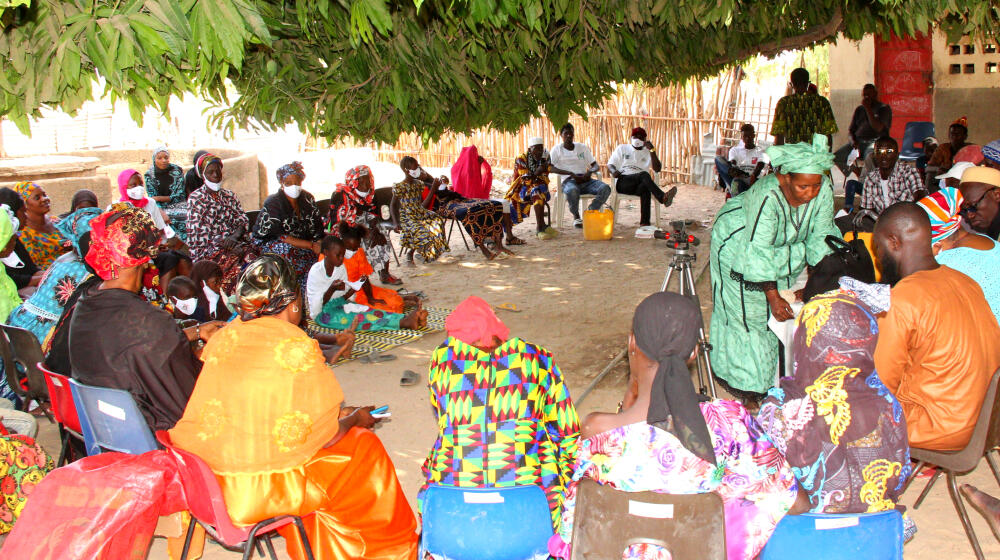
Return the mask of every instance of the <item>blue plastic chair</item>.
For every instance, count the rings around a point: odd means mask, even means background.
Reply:
[[[924,154],[923,149],[923,140],[929,136],[934,136],[935,132],[935,127],[933,122],[919,121],[913,121],[906,123],[903,140],[900,144],[900,154],[899,159],[906,161],[914,161]]]
[[[158,445],[146,421],[129,392],[117,389],[89,386],[70,378],[70,385],[73,398],[78,414],[88,456],[96,455],[106,451],[112,451],[131,454],[138,454],[157,449]]]
[[[809,551],[808,557],[812,560],[854,560],[862,557],[868,560],[903,560],[903,523],[901,514],[896,510],[884,512],[865,514],[816,514],[786,515],[779,523],[760,556],[760,560],[771,560],[802,559],[804,551]]]
[[[424,496],[420,559],[428,552],[452,560],[527,560],[548,557],[547,544],[553,533],[550,511],[544,490],[537,486],[522,486],[502,488],[466,488],[430,485]]]

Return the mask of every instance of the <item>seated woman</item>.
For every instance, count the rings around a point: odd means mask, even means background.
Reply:
[[[509,335],[509,330],[497,317],[488,303],[477,297],[468,297],[446,319],[447,339],[433,352],[428,379],[431,401],[438,422],[439,434],[422,467],[426,482],[417,496],[422,496],[428,483],[464,487],[508,487],[534,484],[545,490],[556,527],[566,488],[570,481],[580,429],[577,414],[561,372],[550,353],[542,348]],[[508,401],[521,403],[511,411],[503,406]],[[514,441],[522,442],[516,446],[498,445]],[[468,390],[472,386],[483,389],[482,393]],[[470,457],[476,457],[476,461],[464,461]]]
[[[365,231],[361,226],[353,227],[342,224],[341,228],[341,238],[345,246],[345,255],[344,264],[348,278],[347,282],[361,286],[354,295],[354,301],[359,304],[394,313],[402,313],[406,303],[414,304],[419,303],[419,299],[414,295],[402,297],[394,290],[375,286],[371,284],[369,277],[374,271],[367,259],[367,255],[362,245],[362,241]]]
[[[781,378],[780,387],[770,390],[757,415],[758,422],[791,466],[810,500],[810,511],[816,513],[860,513],[884,511],[894,509],[911,469],[905,420],[900,404],[879,379],[874,363],[874,353],[878,337],[878,325],[875,313],[856,296],[846,291],[831,291],[813,298],[801,309],[792,345],[795,368],[794,376]]]
[[[309,315],[319,326],[339,330],[352,329],[363,331],[418,329],[426,325],[427,312],[419,307],[407,315],[383,311],[355,303],[351,299],[362,287],[362,282],[349,282],[346,269],[344,265],[345,247],[341,239],[328,234],[321,243],[323,259],[312,266],[308,276],[306,292]]]
[[[203,179],[204,185],[189,195],[187,229],[188,243],[193,261],[208,260],[216,262],[223,270],[222,290],[231,292],[243,267],[254,260],[259,253],[251,243],[248,235],[249,221],[235,193],[222,187],[223,175],[223,160],[212,154],[206,153],[199,158],[195,168],[199,177]]]
[[[118,177],[118,184],[121,197],[120,202],[130,204],[147,212],[160,233],[160,246],[153,261],[159,273],[161,286],[166,286],[172,278],[178,275],[186,276],[191,274],[191,259],[186,253],[182,252],[185,248],[177,233],[168,223],[168,216],[151,198],[147,197],[142,178],[138,171],[132,169],[128,169],[121,172]]]
[[[931,223],[932,242],[938,263],[947,266],[965,274],[977,282],[981,288],[996,318],[1000,321],[1000,284],[997,280],[997,275],[1000,270],[1000,244],[989,237],[961,227],[962,216],[961,210],[964,200],[960,190],[954,187],[944,187],[937,192],[917,202],[928,215]]]
[[[102,214],[99,208],[84,208],[67,216],[55,224],[62,237],[72,242],[74,250],[58,258],[46,272],[37,290],[10,314],[6,324],[30,330],[42,344],[59,318],[68,299],[73,292],[91,273],[84,264],[83,259],[89,248],[90,221]]]
[[[195,284],[197,304],[192,317],[200,322],[213,320],[228,321],[233,314],[228,301],[229,297],[221,288],[223,272],[217,263],[210,261],[198,261],[194,266],[191,273],[191,281]]]
[[[9,434],[0,425],[0,482],[0,544],[8,532],[10,532],[21,514],[33,490],[46,474],[55,468],[54,461],[34,438],[25,435]],[[0,408],[0,415],[10,412]]]
[[[424,187],[423,197],[431,196],[431,209],[444,218],[459,221],[486,258],[491,260],[501,253],[515,254],[503,246],[504,222],[506,216],[509,221],[509,215],[504,213],[503,204],[499,201],[466,198],[454,191],[446,188],[442,177],[441,187],[433,191],[429,185]],[[493,240],[495,252],[486,247],[486,240]]]
[[[30,254],[16,235],[15,247],[11,257],[11,265],[6,267],[7,274],[14,282],[19,292],[27,296],[38,286],[45,271],[38,268],[32,260]],[[13,213],[19,224],[25,216],[25,203],[17,192],[4,186],[0,191],[0,205],[6,205]],[[17,262],[13,261],[15,254]]]
[[[174,445],[200,456],[217,475],[232,522],[245,526],[279,514],[301,515],[316,559],[350,558],[413,559],[417,550],[416,521],[399,484],[391,459],[370,428],[378,422],[369,414],[373,407],[342,407],[343,392],[315,342],[298,327],[304,307],[293,269],[282,258],[268,254],[251,264],[241,276],[237,289],[240,316],[207,344],[202,355],[206,361],[185,413],[170,433]],[[301,560],[305,555],[293,524],[280,529],[292,558]]]
[[[59,215],[60,220],[82,208],[99,208],[99,203],[97,195],[93,191],[86,189],[81,189],[75,192],[71,200],[71,205],[69,211]]]
[[[209,152],[205,150],[198,150],[194,155],[192,161],[192,166],[185,174],[184,179],[184,183],[186,195],[188,197],[196,190],[204,185],[204,180],[198,172],[197,168],[198,160]]]
[[[393,186],[393,197],[390,207],[395,228],[401,233],[400,247],[409,249],[407,260],[412,266],[414,253],[418,252],[427,263],[436,260],[442,252],[449,250],[444,234],[444,220],[430,210],[433,194],[440,184],[439,180],[431,178],[420,166],[415,158],[407,156],[400,161],[400,165],[405,175],[405,180]],[[424,195],[424,186],[429,184],[431,193]]]
[[[727,552],[729,560],[748,560],[757,557],[779,521],[797,503],[798,487],[793,471],[750,414],[736,401],[720,400],[700,403],[687,364],[694,359],[698,340],[701,309],[687,297],[671,292],[659,292],[648,297],[636,308],[629,343],[629,381],[620,413],[594,413],[585,418],[574,480],[585,477],[626,492],[649,491],[674,494],[717,493],[723,501]],[[576,494],[576,484],[570,488],[557,538],[550,541],[550,553],[561,558],[569,558]],[[636,545],[627,558],[654,559],[663,550],[655,545]],[[804,502],[795,511],[805,511]]]
[[[21,222],[21,227],[19,237],[20,241],[28,251],[34,264],[41,270],[47,269],[55,259],[70,249],[70,245],[64,240],[56,229],[53,221],[48,216],[51,206],[50,201],[43,189],[35,183],[29,182],[15,183],[14,189],[20,196],[25,203],[24,214],[18,217]]]
[[[493,181],[492,169],[489,163],[479,154],[476,145],[463,147],[459,156],[450,171],[451,176],[452,190],[466,199],[475,200],[490,200]],[[508,246],[517,245],[524,245],[524,241],[514,236],[512,231],[511,208],[510,202],[505,199],[501,201],[502,209],[502,226],[506,236],[506,242]]]
[[[346,174],[345,183],[337,185],[337,190],[342,193],[343,203],[335,211],[331,206],[330,232],[338,231],[345,224],[350,227],[363,226],[365,234],[362,239],[362,245],[372,267],[378,271],[380,280],[383,284],[398,285],[403,282],[389,273],[389,264],[391,257],[391,250],[389,239],[378,227],[381,220],[378,210],[374,205],[374,182],[371,170],[362,164],[351,169]]]
[[[145,174],[145,183],[148,195],[153,200],[164,210],[174,231],[181,242],[186,242],[187,196],[184,174],[181,167],[171,162],[168,148],[161,145],[152,151],[153,162]]]
[[[311,193],[301,188],[305,175],[301,162],[297,161],[281,167],[275,172],[281,189],[277,192],[267,197],[260,211],[253,230],[254,243],[260,248],[261,253],[271,253],[280,255],[290,262],[297,275],[300,285],[304,288],[310,268],[316,261],[320,250],[319,241],[323,236],[323,226],[321,214]]]
[[[534,207],[537,229],[537,236],[541,239],[551,239],[559,233],[545,222],[545,205],[551,198],[548,188],[548,175],[551,165],[548,152],[544,149],[542,137],[536,137],[529,140],[529,148],[523,155],[515,159],[515,166],[513,180],[505,197],[511,204],[511,219],[515,224],[528,217]]]

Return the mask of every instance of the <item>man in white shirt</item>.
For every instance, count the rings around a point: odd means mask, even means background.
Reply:
[[[763,149],[755,144],[756,136],[754,127],[750,124],[745,124],[740,127],[742,144],[732,147],[729,151],[727,160],[716,156],[715,161],[721,186],[735,196],[745,191],[756,182],[768,160],[767,156]]]
[[[621,194],[640,196],[640,226],[650,225],[651,197],[666,206],[670,206],[678,188],[673,187],[665,193],[658,187],[648,169],[652,168],[653,172],[657,173],[663,168],[651,142],[647,141],[647,133],[643,128],[637,127],[632,130],[630,143],[619,145],[608,160],[608,171],[616,180],[616,191]]]
[[[583,228],[579,207],[580,194],[595,195],[589,207],[590,210],[599,210],[611,194],[610,186],[590,175],[598,172],[599,166],[591,151],[584,143],[574,143],[574,126],[568,122],[559,130],[563,142],[553,147],[550,152],[551,172],[562,175],[561,188],[566,196],[569,208],[574,217],[574,227]]]

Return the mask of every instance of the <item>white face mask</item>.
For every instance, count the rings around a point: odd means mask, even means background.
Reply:
[[[301,185],[284,185],[283,188],[284,191],[287,196],[293,199],[297,199],[301,193],[302,189]]]
[[[358,196],[363,198],[368,196],[371,191],[367,191],[357,190],[356,193]]]
[[[221,183],[215,183],[210,181],[206,180],[204,180],[204,184],[211,190],[216,192],[220,190],[221,188]]]
[[[142,186],[127,188],[126,192],[129,197],[134,200],[141,200],[145,198],[145,188]]]
[[[11,254],[1,259],[0,260],[6,267],[11,268],[22,268],[26,265],[21,260],[15,252],[11,252]]]
[[[638,138],[633,137],[631,140],[631,144],[634,148],[638,149],[642,149],[645,145],[645,141]]]
[[[184,315],[189,316],[193,314],[197,307],[197,298],[192,298],[180,300],[175,297],[173,299],[176,309]]]
[[[418,166],[418,168],[410,170],[408,170],[408,174],[413,178],[418,179],[422,176],[422,171]]]

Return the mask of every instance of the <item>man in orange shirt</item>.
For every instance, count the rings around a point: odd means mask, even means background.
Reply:
[[[991,376],[1000,366],[1000,328],[978,284],[966,275],[936,263],[932,250],[929,218],[914,203],[902,202],[889,207],[876,223],[873,242],[883,281],[892,285],[890,310],[879,321],[879,338],[875,354],[876,368],[881,379],[902,405],[911,446],[939,450],[955,450],[964,447],[970,439]]]

